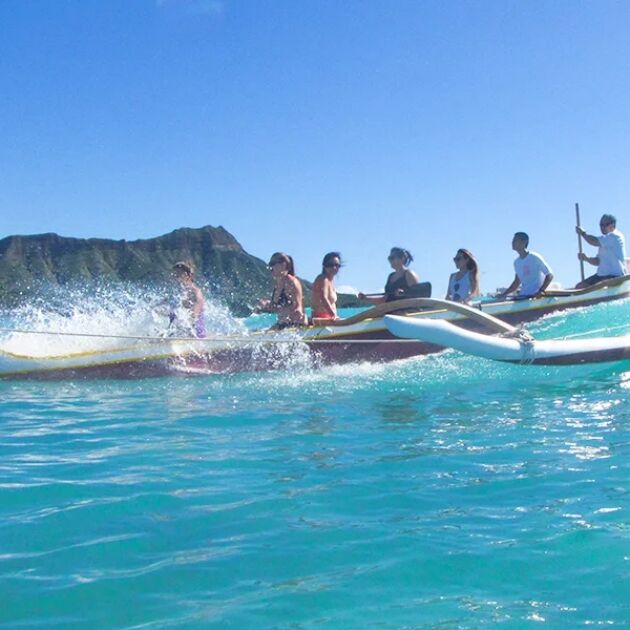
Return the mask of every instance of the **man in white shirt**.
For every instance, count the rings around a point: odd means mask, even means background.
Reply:
[[[625,240],[623,234],[616,229],[616,218],[609,214],[603,214],[600,220],[600,228],[603,236],[588,235],[581,227],[576,226],[576,232],[589,244],[599,248],[596,256],[589,257],[582,253],[577,254],[579,259],[593,265],[597,265],[597,273],[587,278],[576,285],[577,289],[588,287],[600,281],[625,275],[627,273],[626,264]]]
[[[535,297],[543,295],[545,291],[553,279],[553,272],[541,255],[527,250],[529,242],[529,236],[523,232],[518,232],[513,236],[512,247],[518,254],[518,258],[514,261],[515,277],[511,285],[504,291],[496,296],[501,299],[519,288],[518,297]]]

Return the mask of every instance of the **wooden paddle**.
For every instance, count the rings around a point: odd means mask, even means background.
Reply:
[[[576,222],[577,227],[581,228],[579,204],[576,202],[575,204]],[[582,238],[580,234],[577,234],[578,242],[579,254],[581,255],[583,253],[582,242]],[[581,280],[584,281],[585,277],[584,266],[584,261],[580,259]]]

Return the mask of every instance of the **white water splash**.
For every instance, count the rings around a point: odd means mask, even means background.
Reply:
[[[175,323],[170,323],[168,300],[159,292],[118,287],[91,291],[65,291],[63,295],[53,294],[47,300],[39,299],[10,311],[1,313],[0,318],[5,331],[0,334],[0,350],[9,353],[39,357],[45,357],[85,352],[99,352],[133,346],[139,342],[135,337],[191,336],[190,328],[176,325],[178,321],[186,321],[185,314],[175,309]],[[211,300],[207,300],[205,310],[206,324],[209,335],[245,334],[247,329],[241,320],[234,318],[226,307]]]

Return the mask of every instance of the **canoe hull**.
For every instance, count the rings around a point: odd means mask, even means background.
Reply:
[[[447,321],[462,329],[474,332],[483,329],[483,324],[465,315],[451,312],[445,308],[421,308],[416,305],[432,301],[417,299],[383,305],[337,325],[284,331],[280,333],[264,332],[252,334],[250,340],[235,340],[228,337],[222,340],[163,340],[128,342],[125,346],[62,356],[20,356],[0,350],[0,378],[134,378],[170,375],[215,374],[282,369],[292,366],[365,362],[385,362],[443,351],[445,345],[433,340],[415,338],[401,342],[388,328],[385,321],[386,313],[403,315],[406,321]],[[551,313],[621,299],[630,295],[630,275],[586,290],[557,296],[482,304],[481,311],[509,323],[529,322]]]

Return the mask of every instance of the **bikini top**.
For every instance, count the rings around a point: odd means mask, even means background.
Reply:
[[[276,295],[276,291],[275,287],[272,294],[271,303],[274,307],[286,307],[292,304],[292,300],[288,297],[283,286],[277,298]]]

